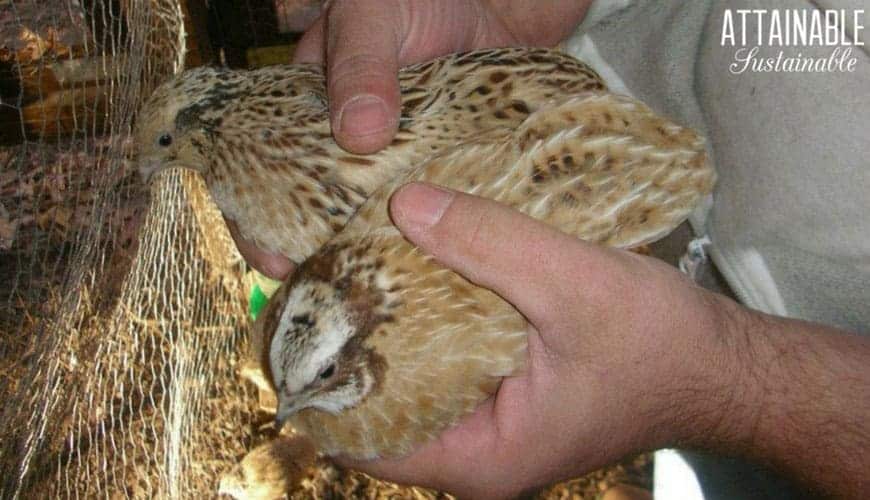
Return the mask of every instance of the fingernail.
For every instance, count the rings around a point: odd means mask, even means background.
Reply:
[[[387,128],[390,118],[383,100],[373,95],[365,94],[353,98],[346,103],[339,113],[337,131],[353,136],[362,136],[374,134]]]
[[[455,196],[453,192],[430,184],[414,183],[406,186],[396,193],[394,201],[399,213],[397,223],[403,226],[411,225],[423,228],[427,228],[437,223],[452,202]]]

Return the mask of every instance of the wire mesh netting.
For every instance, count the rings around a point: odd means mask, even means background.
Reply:
[[[167,171],[146,187],[136,173],[130,135],[137,107],[160,82],[182,70],[197,45],[188,37],[192,6],[177,0],[0,0],[0,281],[0,396],[3,426],[0,430],[0,498],[199,498],[216,496],[220,479],[253,447],[271,438],[254,387],[239,376],[247,346],[246,270],[201,179],[191,172]],[[439,494],[418,489],[404,489],[319,462],[293,497],[435,497]],[[559,498],[570,492],[598,492],[600,482],[612,477],[646,484],[633,471],[648,469],[648,459],[641,457],[630,464],[577,481],[572,488],[549,491]],[[317,12],[318,1],[285,1],[275,4],[280,30],[298,30]],[[303,10],[301,17],[287,17],[290,4]]]
[[[244,328],[239,289],[240,263],[219,215],[207,200],[202,181],[181,171],[162,176],[153,186],[152,204],[132,168],[128,140],[132,119],[139,102],[157,84],[183,67],[186,34],[180,5],[173,2],[70,2],[7,1],[2,3],[3,154],[2,234],[3,238],[2,355],[2,497],[183,496],[211,491],[218,472],[245,449],[242,415],[252,412],[233,372]]]

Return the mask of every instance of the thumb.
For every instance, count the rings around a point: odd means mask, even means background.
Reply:
[[[407,238],[444,264],[479,285],[491,289],[513,304],[536,326],[545,328],[555,315],[553,310],[573,299],[565,291],[574,288],[572,275],[565,270],[583,264],[586,244],[536,220],[497,202],[427,184],[413,183],[400,188],[391,199],[391,215],[395,224]]]
[[[400,93],[398,79],[398,60],[401,40],[394,17],[397,5],[384,6],[384,0],[370,1],[345,2],[331,8],[327,15],[326,37],[327,73],[330,112],[333,134],[340,145],[351,152],[364,154],[375,152],[389,144],[397,130],[400,107]]]

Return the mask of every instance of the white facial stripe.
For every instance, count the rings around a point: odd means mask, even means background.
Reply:
[[[310,283],[300,283],[293,287],[283,307],[270,348],[269,357],[273,375],[279,387],[282,381],[286,382],[285,365],[284,359],[285,355],[284,343],[290,330],[295,327],[292,322],[292,318],[301,314],[312,314],[315,310],[309,292],[312,286]],[[292,393],[299,393],[305,385],[299,386],[295,384],[286,388]]]
[[[269,356],[269,360],[273,376],[275,380],[276,386],[280,387],[281,380],[284,380],[283,363],[281,361],[283,357],[282,352],[283,341],[291,325],[292,310],[294,305],[293,300],[288,300],[284,305],[270,345]]]
[[[315,328],[318,334],[312,341],[312,351],[301,368],[300,373],[306,384],[315,379],[322,370],[337,359],[339,353],[354,332],[348,315],[340,304],[335,304],[319,311]]]
[[[311,288],[319,285],[311,283],[300,283],[292,289],[282,311],[270,347],[269,358],[274,376],[280,387],[282,381],[290,393],[299,393],[319,375],[320,371],[337,358],[339,352],[354,332],[349,315],[339,303],[316,307],[310,297]],[[310,332],[312,336],[308,341],[300,343],[300,347],[307,352],[294,354],[297,361],[288,368],[288,372],[284,374],[285,364],[284,359],[286,355],[284,348],[287,332],[296,327],[292,322],[292,317],[308,313],[315,324]]]

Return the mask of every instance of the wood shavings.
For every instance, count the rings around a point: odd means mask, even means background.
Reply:
[[[48,53],[63,55],[68,54],[71,47],[81,45],[85,31],[84,15],[78,3],[74,1],[68,5],[64,2],[39,2],[5,0],[0,3],[0,61],[16,61],[20,63],[29,63],[39,60]]]

